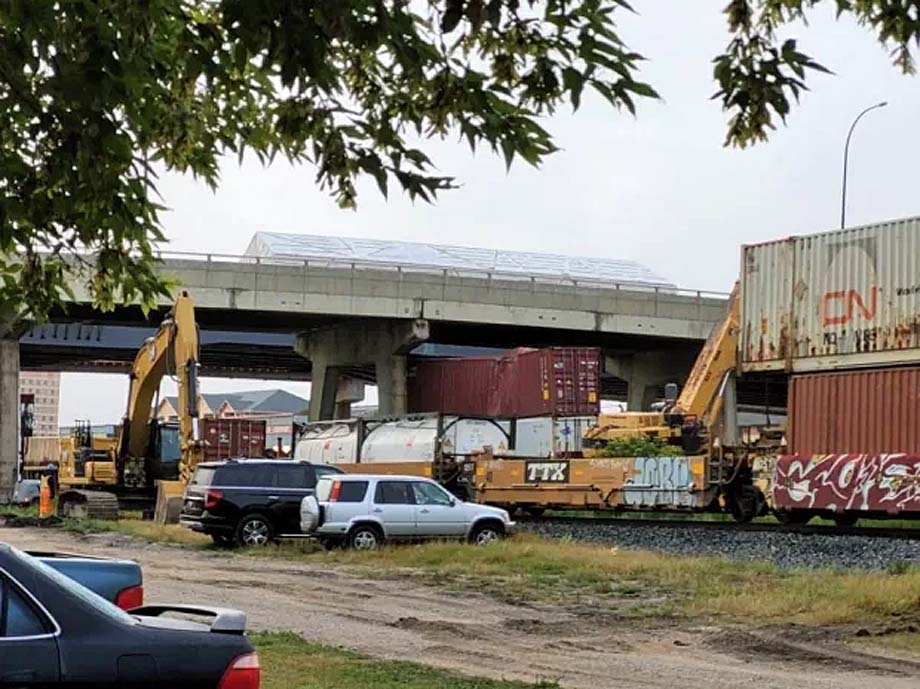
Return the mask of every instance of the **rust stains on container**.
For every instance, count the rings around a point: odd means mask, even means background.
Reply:
[[[920,361],[920,218],[911,218],[743,247],[742,256],[742,320],[740,354],[743,371],[771,370],[810,371],[911,364]]]
[[[789,410],[790,425],[788,441],[790,452],[800,455],[910,453],[920,453],[920,368],[912,367],[801,375],[792,377]]]
[[[419,362],[409,384],[409,407],[412,412],[439,412],[472,416],[517,417],[548,416],[589,416],[598,414],[600,403],[600,350],[596,348],[570,347],[554,347],[542,349],[518,349],[501,358],[438,359]]]
[[[204,454],[204,461],[215,461],[233,458],[260,458],[265,456],[266,428],[266,420],[238,418],[206,418],[201,420],[201,439],[205,441]]]

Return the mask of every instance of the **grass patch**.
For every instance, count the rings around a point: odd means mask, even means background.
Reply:
[[[191,546],[203,546],[211,544],[211,539],[207,536],[199,534],[177,524],[163,525],[139,519],[120,519],[116,521],[89,519],[65,519],[63,526],[63,530],[83,535],[102,533],[119,533],[152,542]]]
[[[440,583],[465,583],[485,592],[518,599],[572,599],[580,596],[605,597],[622,606],[622,612],[640,614],[712,615],[762,623],[796,623],[814,625],[885,622],[920,612],[920,569],[899,567],[895,572],[850,572],[827,570],[781,570],[769,563],[712,557],[687,557],[602,547],[523,535],[485,548],[446,542],[387,548],[375,553],[340,551],[312,556],[332,563],[356,565],[377,573],[414,572]]]
[[[369,687],[376,689],[502,689],[558,689],[558,684],[542,682],[538,684],[473,677],[403,661],[376,660],[353,652],[307,642],[294,633],[261,633],[250,635],[258,651],[262,668],[262,689],[365,689]]]
[[[910,632],[895,633],[857,639],[855,643],[865,646],[887,649],[904,653],[908,653],[920,656],[920,633]]]

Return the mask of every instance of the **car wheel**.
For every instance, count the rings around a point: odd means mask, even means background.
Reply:
[[[383,544],[383,539],[382,535],[378,529],[372,526],[365,526],[361,525],[356,527],[349,533],[348,542],[348,546],[355,550],[375,550]]]
[[[488,545],[504,538],[504,529],[499,524],[491,522],[486,523],[475,526],[471,533],[469,538],[470,542],[479,545]]]
[[[211,538],[214,544],[220,547],[230,547],[234,545],[234,539],[230,536],[223,534],[211,534]]]
[[[268,544],[273,538],[273,531],[270,522],[264,517],[257,514],[245,516],[239,523],[236,530],[236,542],[243,547],[264,546]]]

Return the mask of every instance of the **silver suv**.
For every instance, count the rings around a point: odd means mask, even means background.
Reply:
[[[514,531],[515,525],[506,510],[484,505],[459,501],[432,480],[413,476],[343,474],[319,478],[314,494],[304,498],[301,504],[301,529],[303,533],[314,536],[326,545],[341,544],[360,550],[371,550],[388,541],[435,539],[465,539],[477,544],[488,544]]]

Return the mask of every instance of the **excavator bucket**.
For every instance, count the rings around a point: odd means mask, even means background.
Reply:
[[[154,516],[155,523],[160,524],[174,524],[178,523],[182,506],[185,484],[181,481],[168,481],[160,480],[157,485],[157,497]]]

